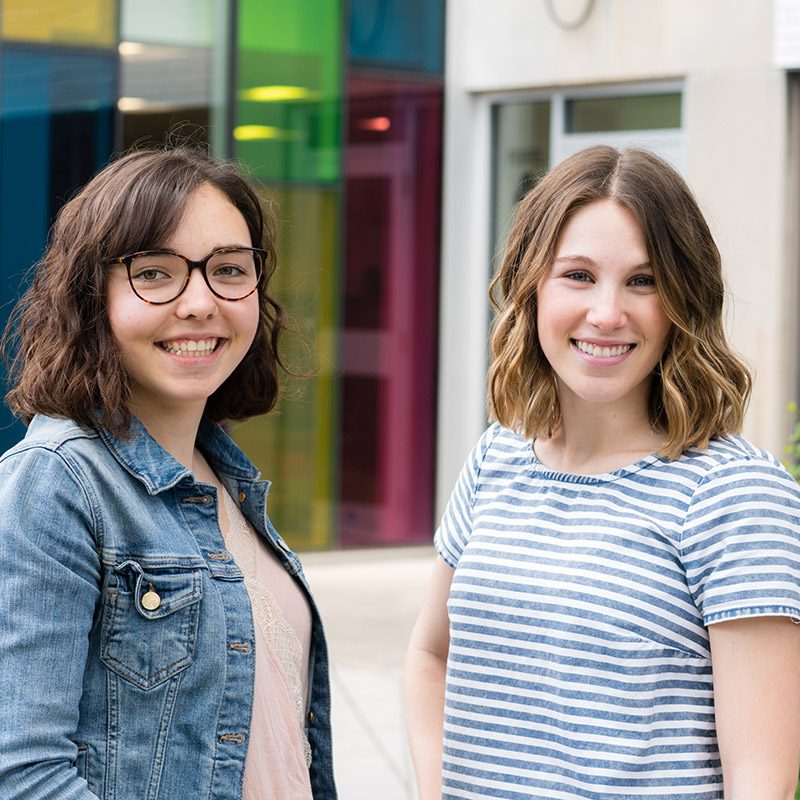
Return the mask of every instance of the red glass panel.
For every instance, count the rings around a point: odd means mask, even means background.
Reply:
[[[343,546],[405,543],[430,540],[433,521],[438,286],[442,116],[442,86],[423,82],[351,78],[348,84],[349,102],[348,137],[345,161],[347,210],[346,218],[344,308],[341,347],[342,386],[340,504],[339,521],[340,541]]]

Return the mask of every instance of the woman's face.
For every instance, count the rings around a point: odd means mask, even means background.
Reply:
[[[141,419],[177,411],[201,413],[209,396],[229,377],[248,351],[256,333],[259,322],[258,292],[236,302],[219,299],[210,291],[199,269],[194,269],[185,291],[173,301],[160,305],[148,304],[135,295],[129,284],[125,265],[112,265],[108,283],[108,313],[111,328],[120,349],[124,365],[132,381],[131,410]],[[216,248],[233,246],[252,247],[248,226],[243,216],[220,191],[204,183],[189,198],[179,225],[164,247],[192,260],[201,260]]]
[[[651,376],[662,355],[671,327],[655,285],[654,275],[641,229],[632,213],[609,198],[593,202],[576,212],[568,221],[558,242],[553,266],[538,286],[537,329],[541,347],[556,376],[562,405],[572,399],[593,404],[630,404],[638,413],[645,409]]]

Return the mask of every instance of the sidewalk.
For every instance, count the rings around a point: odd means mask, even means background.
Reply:
[[[304,567],[325,623],[331,656],[332,718],[335,773],[340,800],[414,800],[416,794],[403,721],[401,690],[402,665],[409,636],[421,604],[436,555],[431,545],[423,547],[382,549],[301,554]]]

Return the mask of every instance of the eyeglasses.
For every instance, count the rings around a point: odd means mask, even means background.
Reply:
[[[113,259],[109,263],[120,263],[126,266],[130,286],[137,297],[150,304],[163,304],[171,302],[181,295],[188,285],[193,268],[199,269],[210,291],[219,298],[230,301],[242,300],[254,292],[264,271],[268,255],[266,251],[256,248],[231,247],[216,249],[200,261],[193,261],[179,254],[163,251],[143,251]]]

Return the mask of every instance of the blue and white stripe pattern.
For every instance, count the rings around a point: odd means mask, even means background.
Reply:
[[[553,473],[536,460],[530,442],[495,424],[486,431],[466,463],[434,540],[441,557],[455,569],[448,608],[452,628],[446,687],[443,798],[559,798],[707,800],[722,798],[722,780],[715,732],[710,653],[706,625],[732,618],[772,615],[800,617],[800,494],[796,483],[772,456],[736,436],[714,440],[706,451],[689,451],[673,463],[651,456],[626,469],[596,477]]]

